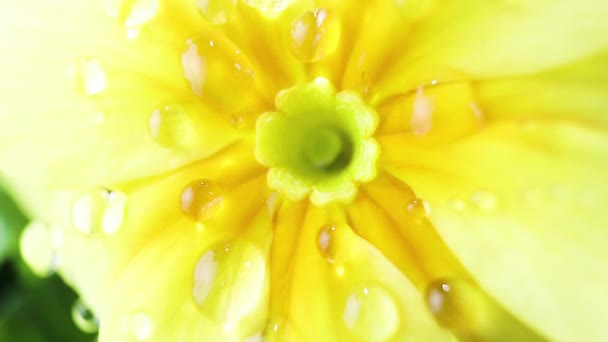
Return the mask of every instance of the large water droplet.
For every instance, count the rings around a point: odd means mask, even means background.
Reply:
[[[320,7],[314,11],[307,12],[293,21],[290,33],[292,51],[296,57],[303,62],[307,63],[316,62],[333,53],[336,49],[340,40],[341,26],[336,14]]]
[[[71,220],[72,224],[76,230],[85,235],[108,234],[113,234],[119,230],[123,223],[127,199],[126,195],[118,191],[112,191],[102,188],[98,188],[82,194],[76,199],[71,208]]]
[[[279,15],[282,12],[288,7],[292,0],[243,0],[246,4],[271,17]]]
[[[99,322],[97,318],[94,314],[84,303],[81,299],[77,299],[73,305],[71,312],[72,318],[76,326],[82,331],[86,333],[96,333],[99,327]]]
[[[209,22],[213,24],[219,25],[224,24],[235,14],[237,7],[237,0],[196,0],[196,4],[202,16]]]
[[[219,322],[232,325],[237,323],[255,309],[261,302],[264,293],[266,265],[265,259],[260,250],[250,243],[239,240],[221,243],[204,253],[196,265],[194,272],[193,298],[197,306],[203,314]]]
[[[482,191],[477,191],[471,196],[471,200],[473,204],[474,204],[480,209],[488,211],[495,209],[497,204],[496,196],[490,192]]]
[[[107,86],[106,76],[99,61],[93,58],[81,58],[69,66],[67,72],[69,77],[73,82],[76,89],[87,95],[95,95],[104,91]]]
[[[223,199],[221,196],[221,190],[212,182],[206,179],[202,179],[191,182],[183,191],[180,199],[181,209],[187,216],[196,221],[199,222],[207,221],[216,215],[222,207]]]
[[[222,112],[238,109],[244,105],[248,100],[254,85],[254,75],[252,66],[247,57],[231,42],[222,36],[207,32],[197,39],[187,41],[187,49],[182,53],[181,59],[184,76],[189,83],[193,92],[205,100],[207,104]]]
[[[158,11],[160,6],[160,0],[136,0],[131,3],[130,8],[124,22],[126,26],[131,27],[137,27],[142,25],[150,21],[154,18]]]
[[[351,333],[365,341],[382,341],[388,339],[397,332],[400,324],[400,313],[392,295],[384,287],[374,284],[373,285],[362,287],[355,290],[347,297],[345,306],[342,317],[344,323]]]
[[[154,332],[154,326],[152,321],[150,317],[147,313],[143,312],[137,312],[127,318],[125,322],[125,326],[128,334],[131,338],[137,341],[144,341],[149,340],[152,336]]]
[[[432,98],[425,95],[422,87],[420,87],[417,92],[414,99],[412,115],[410,125],[411,123],[412,133],[415,135],[422,136],[427,134],[431,130],[432,126],[432,116],[435,105]]]
[[[460,340],[469,341],[544,341],[542,337],[515,318],[486,293],[475,284],[463,279],[455,278],[434,279],[427,287],[426,292],[427,306],[439,324],[453,332]]]
[[[26,263],[37,276],[44,277],[52,274],[59,265],[59,257],[57,253],[56,239],[52,229],[43,223],[35,221],[27,225],[21,235],[20,240],[20,251],[23,258]]]
[[[349,242],[350,227],[343,225],[323,225],[317,235],[317,247],[321,255],[330,263],[343,263],[348,257],[350,243]]]
[[[149,120],[149,124],[150,134],[155,141],[164,146],[171,147],[185,147],[191,144],[194,138],[193,123],[185,110],[181,106],[175,105],[165,105],[154,110]]]

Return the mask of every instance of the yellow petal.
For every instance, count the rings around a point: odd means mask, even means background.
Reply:
[[[230,128],[230,118],[222,117],[211,111],[192,93],[183,77],[179,53],[192,30],[203,23],[190,0],[165,2],[155,11],[149,14],[149,21],[137,27],[138,37],[133,39],[127,37],[127,29],[111,18],[100,1],[74,3],[67,1],[49,3],[38,0],[29,0],[23,3],[11,3],[3,7],[0,30],[11,33],[3,37],[3,53],[0,57],[0,89],[2,108],[0,116],[5,125],[0,128],[0,162],[3,172],[38,184],[71,185],[109,184],[149,175],[156,175],[212,154],[237,139],[239,135]],[[154,140],[154,128],[158,134],[159,125],[166,125],[177,137],[184,133],[184,125],[191,128],[193,139],[187,144],[168,147]],[[158,109],[167,105],[181,105],[187,114],[172,120],[159,121],[160,117],[151,118]],[[172,19],[179,14],[179,22]]]
[[[481,0],[465,1],[442,1],[438,0],[429,15],[422,18],[408,34],[409,38],[395,55],[400,57],[394,60],[378,82],[378,96],[382,97],[416,88],[433,80],[446,81],[463,78],[463,74],[475,79],[485,79],[524,74],[541,71],[594,54],[608,45],[608,37],[597,33],[608,31],[608,24],[604,19],[608,11],[608,7],[593,0],[574,1],[570,0],[512,1],[490,2]]]
[[[285,202],[279,209],[276,219],[271,256],[272,271],[270,292],[271,324],[267,331],[269,341],[324,341],[347,340],[351,341],[420,340],[437,341],[448,340],[448,335],[438,327],[427,311],[421,298],[412,284],[373,247],[355,235],[348,225],[342,208],[338,206],[322,209],[306,203],[295,203]]]
[[[608,241],[604,228],[608,222],[605,215],[600,214],[602,204],[608,197],[608,188],[603,180],[608,169],[608,135],[603,126],[595,127],[579,124],[577,113],[565,117],[544,116],[537,120],[532,118],[524,124],[503,114],[502,120],[487,123],[484,130],[469,138],[438,148],[424,148],[407,143],[405,138],[396,135],[379,138],[388,170],[410,185],[429,205],[431,221],[453,252],[477,281],[509,311],[550,339],[569,340],[601,340],[605,333],[602,320],[606,315],[607,304],[598,295],[608,284],[603,267],[607,256],[605,246]]]

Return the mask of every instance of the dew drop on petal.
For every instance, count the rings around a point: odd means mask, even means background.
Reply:
[[[236,45],[229,41],[226,37],[209,32],[206,32],[196,39],[188,40],[186,48],[181,56],[181,62],[184,75],[194,93],[199,96],[209,105],[215,109],[223,112],[241,108],[248,99],[253,88],[255,79],[252,66],[246,55],[241,52]]]
[[[107,82],[105,74],[101,65],[97,59],[86,57],[88,58],[80,58],[69,66],[67,72],[74,85],[77,90],[87,95],[95,95],[103,92],[107,86]]]
[[[127,27],[138,27],[150,21],[154,18],[158,11],[160,7],[160,0],[136,0],[131,3],[129,10],[127,14],[124,22]]]
[[[511,341],[537,341],[546,340],[516,318],[474,283],[460,278],[440,278],[432,281],[427,285],[425,298],[428,309],[440,325],[452,331],[459,340],[472,341],[494,341],[498,340]]]
[[[145,341],[149,340],[152,336],[154,332],[154,326],[152,321],[150,317],[147,313],[143,312],[137,312],[128,317],[125,322],[126,331],[130,338],[136,341]]]
[[[209,22],[213,24],[220,25],[224,24],[235,14],[237,7],[237,0],[196,0],[196,5],[200,12],[203,17]]]
[[[221,196],[221,190],[211,181],[204,179],[192,181],[183,191],[180,198],[180,204],[182,212],[195,221],[202,222],[209,220],[217,214],[222,207],[223,199]]]
[[[113,191],[103,188],[99,188],[91,190],[80,195],[73,203],[70,211],[70,215],[72,224],[77,231],[84,235],[113,234],[119,230],[123,222],[127,200],[127,196],[121,192],[117,191]]]
[[[244,317],[251,313],[261,302],[265,288],[265,278],[266,266],[265,259],[260,250],[252,244],[241,240],[236,240],[219,244],[206,251],[198,261],[194,270],[193,300],[201,312],[208,317],[224,324],[235,325]]]
[[[398,330],[400,323],[400,313],[396,303],[391,293],[383,287],[379,285],[374,284],[365,287],[361,287],[350,293],[346,300],[342,316],[344,324],[352,334],[361,339],[367,341],[383,341],[394,335]]]
[[[56,236],[54,236],[52,229],[45,224],[40,222],[34,221],[26,226],[20,237],[20,251],[23,258],[26,263],[35,274],[41,277],[47,276],[53,273],[59,265],[59,257],[56,250]]]
[[[414,99],[412,115],[411,120],[412,133],[415,135],[420,136],[426,135],[432,128],[432,116],[434,108],[434,104],[433,99],[425,95],[421,86],[417,92]]]
[[[449,207],[456,211],[464,211],[467,207],[466,202],[458,198],[453,198],[448,201],[448,205],[451,206]]]
[[[81,299],[77,299],[73,305],[71,312],[72,318],[76,326],[82,331],[86,333],[94,333],[98,331],[99,326],[99,322],[97,318],[93,312],[87,307]]]
[[[317,247],[322,257],[330,263],[341,263],[347,259],[349,244],[348,227],[343,225],[329,225],[329,224],[321,227],[317,235]]]
[[[152,113],[149,119],[149,129],[151,137],[158,143],[163,146],[170,147],[185,147],[191,144],[194,139],[193,122],[183,107],[176,105],[166,105],[155,109]]]
[[[316,62],[333,53],[336,49],[340,40],[341,30],[341,26],[336,14],[320,7],[314,11],[308,11],[293,21],[291,28],[290,35],[292,51],[296,58],[303,62],[308,63]]]
[[[414,221],[419,221],[425,218],[430,212],[430,208],[426,202],[419,198],[414,198],[407,202],[406,207],[407,212],[409,217]]]
[[[289,6],[292,0],[243,0],[246,4],[271,17],[279,15],[282,12]]]
[[[480,209],[485,211],[489,211],[495,209],[497,205],[497,200],[495,195],[489,192],[483,191],[476,191],[471,197],[471,202]]]
[[[265,342],[265,338],[261,335],[263,334],[257,334],[255,335],[254,335],[247,337],[242,341],[244,342]]]
[[[291,341],[298,342],[303,340],[300,335],[295,328],[294,325],[290,324],[288,320],[281,318],[272,318],[268,323],[264,331],[262,341],[267,342],[278,342]]]

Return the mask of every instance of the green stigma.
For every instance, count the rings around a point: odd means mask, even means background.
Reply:
[[[369,181],[375,177],[375,164],[379,151],[377,143],[371,136],[375,129],[378,121],[377,114],[363,103],[357,94],[345,91],[337,93],[329,81],[323,78],[318,78],[312,82],[285,90],[278,94],[275,102],[277,111],[261,115],[257,122],[255,155],[259,162],[269,167],[268,182],[270,187],[283,193],[291,200],[300,200],[309,195],[313,204],[321,206],[334,201],[349,202],[355,197],[358,183]]]

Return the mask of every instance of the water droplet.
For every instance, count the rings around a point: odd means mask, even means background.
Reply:
[[[415,198],[411,200],[406,204],[406,209],[410,218],[414,221],[419,221],[424,219],[430,212],[430,208],[426,202],[419,198]]]
[[[243,342],[265,342],[265,338],[261,335],[263,334],[257,334],[248,337],[243,340]]]
[[[216,215],[222,207],[223,199],[221,196],[221,190],[212,182],[206,179],[202,179],[191,182],[182,192],[180,200],[182,212],[192,219],[198,222],[207,221]]]
[[[455,198],[448,201],[448,204],[453,210],[458,211],[463,211],[465,210],[467,206],[465,202],[465,201],[462,200],[457,198]]]
[[[136,0],[131,3],[130,8],[124,22],[127,27],[137,27],[142,25],[150,21],[154,18],[158,11],[160,6],[160,0]]]
[[[70,65],[67,71],[69,77],[74,83],[74,87],[79,91],[87,95],[95,95],[101,93],[106,89],[107,85],[106,77],[101,65],[98,60],[86,57],[88,58],[82,58]]]
[[[281,342],[288,341],[293,342],[302,341],[301,335],[290,322],[282,318],[272,318],[268,323],[264,331],[263,336],[263,342]]]
[[[237,4],[236,0],[197,0],[196,3],[198,9],[202,16],[209,22],[213,24],[220,25],[225,24],[235,13],[237,8]]]
[[[475,284],[460,278],[445,278],[432,281],[427,287],[425,297],[428,308],[439,324],[453,332],[460,340],[471,341],[494,341],[498,340],[511,341],[528,341],[545,340],[535,332],[531,330],[508,312],[491,297]],[[497,326],[496,322],[501,322]]]
[[[434,103],[432,99],[424,94],[422,86],[420,87],[417,92],[415,96],[413,106],[413,110],[411,120],[412,134],[420,136],[426,135],[432,127],[432,115],[434,108]]]
[[[492,210],[496,208],[497,202],[495,195],[491,193],[483,191],[477,191],[471,196],[471,200],[473,204],[477,206],[479,209],[488,211]]]
[[[537,205],[542,204],[545,200],[545,196],[546,196],[544,192],[538,189],[530,189],[523,192],[525,202],[529,205]]]
[[[317,247],[321,255],[330,263],[341,263],[348,257],[349,251],[349,237],[350,229],[348,226],[340,225],[324,225],[319,231],[317,235]]]
[[[46,277],[53,273],[59,265],[60,260],[57,251],[57,238],[50,227],[40,222],[34,221],[26,226],[20,237],[20,251],[23,258],[26,263],[32,270],[35,274],[41,277]]]
[[[282,12],[288,7],[292,0],[244,0],[245,3],[250,6],[265,14],[265,15],[273,17],[278,15]]]
[[[307,12],[293,21],[290,33],[292,51],[296,57],[303,62],[308,63],[316,62],[333,53],[336,49],[340,40],[341,26],[336,14],[325,9],[322,8]]]
[[[181,106],[173,105],[165,105],[154,110],[149,120],[149,126],[150,134],[155,141],[164,146],[171,147],[184,147],[190,145],[194,139],[193,123],[187,113]]]
[[[244,127],[244,121],[243,117],[237,115],[233,115],[235,116],[232,116],[230,122],[232,127],[237,128],[237,129],[240,128]]]
[[[181,60],[184,76],[189,83],[193,92],[205,100],[207,104],[223,112],[239,109],[249,100],[248,96],[253,88],[255,79],[252,66],[247,57],[231,42],[225,37],[208,32],[197,39],[187,41],[187,49],[181,54]]]
[[[108,234],[113,234],[117,232],[122,225],[124,217],[127,200],[127,196],[119,191],[112,191],[103,188],[99,188],[87,192],[80,195],[72,205],[70,214],[72,224],[76,230],[85,235]]]
[[[265,289],[265,280],[266,264],[264,256],[253,244],[239,240],[219,244],[204,253],[196,265],[194,273],[194,280],[193,295],[194,301],[202,313],[213,319],[226,324],[235,324],[253,311],[260,305]]]
[[[400,324],[400,314],[393,297],[384,287],[376,284],[359,288],[354,291],[347,297],[345,306],[342,317],[344,324],[352,334],[366,341],[380,341],[388,339],[397,332]]]
[[[129,335],[137,341],[145,341],[149,339],[153,335],[154,327],[151,319],[148,314],[142,312],[138,312],[127,318],[126,323],[127,331]]]
[[[71,312],[72,318],[76,326],[82,331],[86,333],[94,333],[98,331],[99,325],[98,320],[94,314],[84,303],[81,299],[77,299],[73,305]]]

